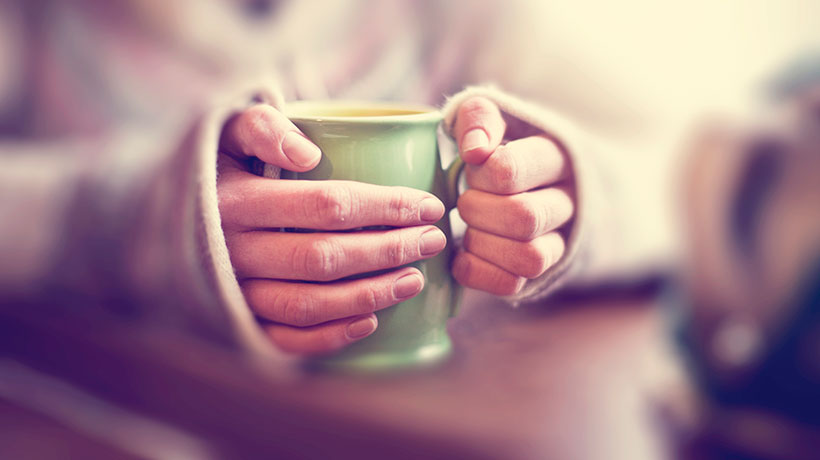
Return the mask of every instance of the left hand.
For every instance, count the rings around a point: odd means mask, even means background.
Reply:
[[[550,138],[518,120],[505,120],[497,106],[485,97],[475,97],[463,102],[458,109],[453,131],[461,157],[465,162],[466,181],[469,187],[458,200],[459,213],[468,226],[463,242],[463,249],[453,261],[453,275],[462,285],[500,295],[513,295],[520,291],[527,280],[539,277],[562,257],[565,249],[565,237],[559,230],[573,218],[575,204],[569,163],[564,152]]]

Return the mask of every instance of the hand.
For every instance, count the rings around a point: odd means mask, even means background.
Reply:
[[[466,181],[469,187],[458,200],[459,213],[468,226],[463,243],[463,250],[455,258],[452,269],[455,278],[463,285],[499,295],[510,295],[520,292],[527,279],[537,278],[562,257],[565,247],[565,240],[559,229],[573,217],[574,203],[571,186],[566,184],[570,170],[565,154],[552,140],[521,122],[505,120],[494,103],[482,96],[466,100],[459,108],[453,129],[461,157],[465,162]]]
[[[259,177],[248,172],[246,165],[252,156],[285,169],[300,172],[312,169],[320,161],[320,152],[287,118],[270,106],[257,105],[236,116],[227,123],[223,131],[218,162],[218,185],[219,207],[230,258],[249,306],[257,316],[265,320],[262,326],[272,342],[285,351],[303,354],[325,353],[336,350],[371,334],[378,327],[374,312],[418,295],[424,284],[423,275],[416,268],[406,267],[355,280],[340,280],[351,275],[393,268],[438,254],[446,245],[445,235],[432,224],[442,218],[445,207],[434,195],[410,188],[379,186],[355,182],[282,180]],[[399,227],[383,231],[337,232],[367,226]],[[280,232],[280,228],[300,228],[327,231],[312,233]]]

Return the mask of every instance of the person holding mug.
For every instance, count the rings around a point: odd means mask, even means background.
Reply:
[[[437,255],[447,243],[444,233],[433,225],[445,215],[445,205],[430,193],[403,187],[392,187],[347,181],[292,181],[254,176],[247,168],[248,159],[255,158],[288,171],[305,172],[317,167],[322,152],[281,112],[270,105],[256,105],[234,116],[223,131],[218,178],[220,211],[227,246],[247,303],[256,315],[270,321],[262,326],[270,340],[283,350],[301,354],[315,354],[332,352],[372,334],[378,326],[374,312],[416,296],[426,283],[417,268],[399,266]],[[461,250],[453,261],[453,275],[461,284],[499,295],[514,296],[541,277],[549,279],[566,250],[566,234],[560,231],[573,218],[574,204],[570,162],[562,144],[519,120],[505,118],[493,97],[517,107],[527,106],[488,89],[472,89],[455,99],[445,111],[448,134],[458,141],[458,153],[466,164],[467,189],[458,200],[458,211],[468,225]],[[370,226],[388,226],[389,230],[347,233],[332,232]],[[284,233],[276,230],[289,227],[316,229],[320,232],[302,234]],[[336,282],[346,276],[379,271],[375,276]]]
[[[321,183],[255,175],[253,158],[294,173],[312,171],[322,154],[284,114],[285,100],[349,99],[407,101],[441,107],[442,121],[442,156],[462,158],[467,186],[456,205],[468,228],[452,262],[452,276],[462,285],[505,297],[512,304],[542,299],[586,271],[606,246],[620,251],[609,269],[636,265],[629,242],[648,233],[626,231],[630,224],[652,220],[632,211],[620,189],[629,184],[645,198],[645,184],[635,178],[636,167],[610,168],[588,134],[575,130],[564,115],[568,106],[598,108],[612,92],[578,82],[575,65],[549,70],[533,64],[510,73],[512,63],[539,63],[545,47],[564,52],[546,37],[532,39],[530,32],[548,30],[526,21],[550,17],[534,4],[388,1],[365,7],[361,1],[317,2],[124,2],[103,7],[95,0],[68,3],[11,1],[2,4],[0,54],[0,129],[4,136],[0,189],[0,286],[3,296],[31,303],[84,305],[71,311],[115,310],[180,326],[243,351],[308,355],[332,353],[373,334],[379,326],[373,314],[418,295],[429,281],[407,263],[429,259],[446,250],[446,236],[436,226],[447,210],[437,197],[425,191],[345,181]],[[312,229],[312,233],[280,232],[287,228]],[[347,232],[362,227],[382,227],[364,232]],[[623,165],[628,156],[609,155]],[[561,107],[561,97],[578,99]],[[482,84],[490,80],[506,90]]]

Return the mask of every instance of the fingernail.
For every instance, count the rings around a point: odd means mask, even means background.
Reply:
[[[376,321],[372,317],[368,317],[355,320],[349,324],[346,332],[349,339],[358,339],[370,335],[377,327]]]
[[[419,251],[422,256],[427,256],[435,254],[441,251],[446,245],[446,236],[438,229],[432,229],[421,235],[419,242]]]
[[[398,299],[406,298],[416,294],[423,288],[423,279],[418,274],[412,273],[414,274],[409,274],[402,277],[397,280],[394,285],[394,297]]]
[[[463,137],[461,146],[463,152],[471,151],[477,149],[486,147],[489,143],[488,137],[485,131],[479,128],[474,128],[466,133]]]
[[[427,198],[422,200],[419,206],[420,210],[419,213],[420,220],[428,222],[435,222],[442,218],[445,210],[443,203],[437,199],[431,198]]]
[[[283,138],[282,147],[283,152],[288,159],[296,165],[302,167],[306,167],[315,163],[321,154],[320,149],[302,135],[295,131],[291,131]]]

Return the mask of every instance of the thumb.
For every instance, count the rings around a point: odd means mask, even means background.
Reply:
[[[491,155],[503,140],[506,129],[506,124],[496,104],[484,97],[472,97],[461,104],[457,111],[454,127],[454,135],[459,147],[459,151],[463,160],[470,164],[481,164]]]
[[[278,110],[268,105],[256,105],[236,115],[226,123],[220,144],[221,149],[235,156],[257,157],[262,161],[290,171],[303,172],[314,168],[321,160],[321,150],[303,135],[294,124]]]

